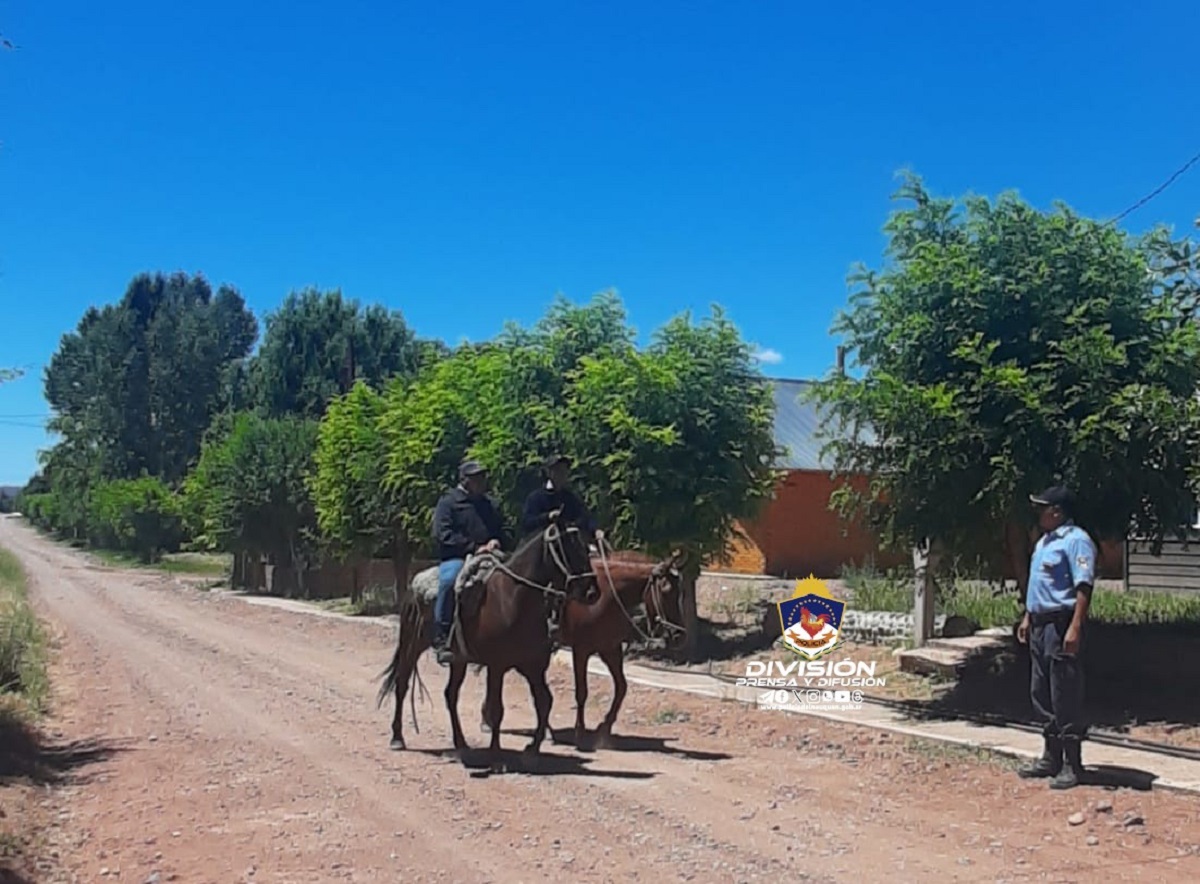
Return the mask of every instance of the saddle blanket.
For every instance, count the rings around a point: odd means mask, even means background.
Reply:
[[[454,589],[455,595],[460,597],[473,587],[483,585],[495,570],[498,559],[491,553],[468,557],[456,580]],[[422,603],[433,604],[436,599],[438,588],[438,567],[434,566],[426,569],[414,576],[411,582],[412,591]]]

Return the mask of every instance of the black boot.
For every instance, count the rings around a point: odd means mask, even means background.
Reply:
[[[1081,759],[1081,742],[1077,739],[1068,739],[1063,742],[1063,749],[1066,762],[1050,785],[1051,789],[1060,790],[1070,789],[1080,784],[1084,777],[1084,770]]]
[[[448,632],[439,629],[434,638],[432,646],[435,651],[437,662],[443,666],[449,666],[453,659],[453,652],[449,647]]]
[[[1058,736],[1044,735],[1045,747],[1042,757],[1032,764],[1019,770],[1018,775],[1022,778],[1046,778],[1053,777],[1059,774],[1063,767],[1063,742]]]

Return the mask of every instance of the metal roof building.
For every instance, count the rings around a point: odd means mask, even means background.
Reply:
[[[805,401],[804,396],[814,385],[812,380],[769,379],[773,392],[775,408],[774,431],[775,444],[786,452],[776,464],[780,469],[828,472],[833,470],[832,456],[822,456],[821,449],[830,440],[818,433],[837,428],[836,421],[828,417],[816,402]]]

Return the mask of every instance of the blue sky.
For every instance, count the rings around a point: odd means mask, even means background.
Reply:
[[[750,340],[780,356],[764,370],[788,378],[823,374],[834,358],[829,326],[847,296],[845,277],[855,261],[879,264],[896,171],[913,167],[939,194],[1015,190],[1042,207],[1060,198],[1090,216],[1111,217],[1151,190],[1200,149],[1194,62],[1170,37],[1194,17],[1192,3],[1025,3],[481,3],[95,3],[0,0],[0,30],[19,50],[0,54],[0,364],[30,368],[26,379],[0,387],[0,483],[23,483],[48,440],[42,431],[41,368],[87,306],[116,300],[137,272],[184,270],[237,286],[260,317],[293,289],[314,285],[399,308],[420,334],[455,341],[491,337],[507,319],[534,322],[558,291],[576,301],[615,287],[645,336],[676,313],[722,304]],[[1126,220],[1132,231],[1163,221],[1185,234],[1200,211],[1200,167]]]

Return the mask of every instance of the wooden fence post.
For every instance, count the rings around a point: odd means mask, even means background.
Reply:
[[[914,581],[914,624],[913,637],[914,647],[922,647],[933,636],[935,619],[936,572],[939,558],[936,541],[926,537],[913,549]]]

